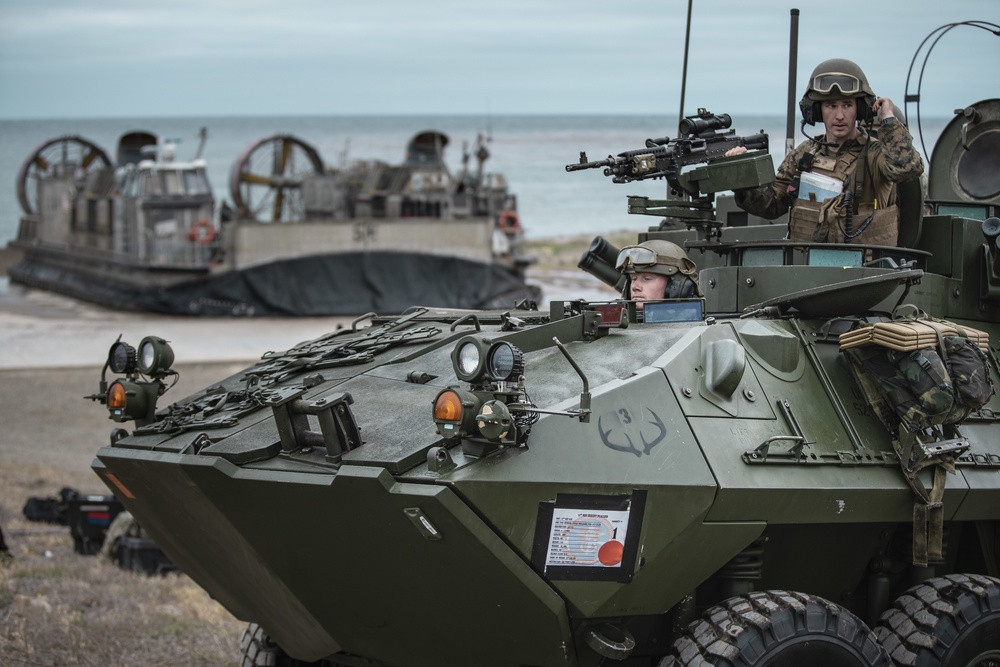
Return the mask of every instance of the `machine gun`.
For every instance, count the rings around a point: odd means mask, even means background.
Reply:
[[[675,139],[667,137],[646,140],[644,148],[626,151],[602,160],[589,162],[585,152],[580,151],[580,162],[565,167],[568,172],[587,169],[604,168],[603,175],[612,177],[612,182],[621,183],[665,177],[674,193],[698,194],[684,187],[679,180],[681,169],[686,166],[707,162],[724,156],[727,150],[741,145],[751,150],[758,149],[766,151],[768,147],[768,135],[763,132],[745,137],[737,137],[734,129],[725,130],[731,126],[732,120],[728,114],[715,115],[701,107],[697,114],[685,117],[680,124],[680,136]]]
[[[738,138],[730,127],[732,120],[728,114],[715,115],[700,107],[696,115],[686,117],[681,121],[678,139],[666,137],[646,140],[646,148],[626,151],[599,161],[589,162],[585,153],[581,151],[579,163],[566,165],[567,172],[599,168],[616,183],[662,178],[668,181],[671,198],[663,200],[634,195],[628,197],[628,213],[663,217],[659,228],[667,228],[679,223],[698,230],[700,240],[706,240],[718,236],[722,223],[715,219],[714,193],[758,187],[775,181],[775,170],[768,150],[768,135],[762,130],[758,134]],[[726,158],[726,151],[742,145],[752,152]],[[682,167],[699,165],[682,173]]]

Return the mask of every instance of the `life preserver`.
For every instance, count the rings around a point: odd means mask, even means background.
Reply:
[[[498,215],[497,225],[501,230],[507,233],[515,233],[520,230],[519,216],[514,210],[504,210]]]
[[[215,239],[216,233],[214,226],[206,219],[199,219],[192,227],[189,231],[187,237],[190,242],[196,242],[204,244],[212,243]]]

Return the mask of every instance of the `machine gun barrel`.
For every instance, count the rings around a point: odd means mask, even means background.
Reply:
[[[582,151],[580,153],[580,159],[579,163],[569,164],[565,166],[566,172],[570,172],[587,169],[592,169],[611,166],[616,163],[616,159],[610,155],[606,160],[588,161],[586,153]]]
[[[766,132],[761,131],[761,132],[753,135],[749,135],[742,138],[744,146],[749,150],[769,150],[769,138]]]

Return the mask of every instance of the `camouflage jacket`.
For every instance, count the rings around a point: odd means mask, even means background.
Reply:
[[[877,183],[886,181],[898,183],[919,177],[923,172],[924,166],[920,155],[913,145],[911,136],[906,126],[897,120],[881,128],[879,132],[881,136],[877,140],[872,138],[867,157],[867,171]],[[758,188],[734,191],[735,199],[738,206],[752,214],[768,219],[774,219],[788,212],[792,199],[787,191],[794,178],[801,158],[805,153],[817,148],[815,141],[811,139],[803,142],[787,155],[777,170],[774,183]],[[870,139],[866,131],[862,127],[857,138],[847,142],[840,150],[860,153],[862,148]],[[838,152],[827,146],[819,146],[818,155],[836,157]],[[820,135],[814,140],[825,141],[825,135]]]

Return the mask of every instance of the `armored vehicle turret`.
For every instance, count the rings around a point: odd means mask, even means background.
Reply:
[[[119,340],[112,346],[96,398],[121,423],[93,467],[173,562],[248,626],[242,640],[242,664],[559,666],[636,665],[991,665],[1000,660],[1000,402],[992,388],[1000,381],[1000,185],[994,166],[1000,129],[1000,99],[969,105],[945,128],[933,154],[927,203],[910,208],[899,247],[786,241],[784,225],[728,226],[716,213],[714,194],[767,182],[775,173],[762,136],[741,142],[759,147],[735,158],[715,155],[724,127],[702,128],[605,160],[609,176],[624,179],[660,170],[680,196],[662,201],[632,198],[630,210],[684,219],[690,229],[645,231],[629,249],[595,240],[583,261],[611,284],[622,286],[625,258],[638,268],[671,241],[698,265],[699,294],[663,300],[557,301],[540,310],[458,311],[417,308],[389,317],[369,314],[323,337],[263,355],[258,363],[175,403],[156,407],[173,374],[169,344],[153,335],[134,348]]]

